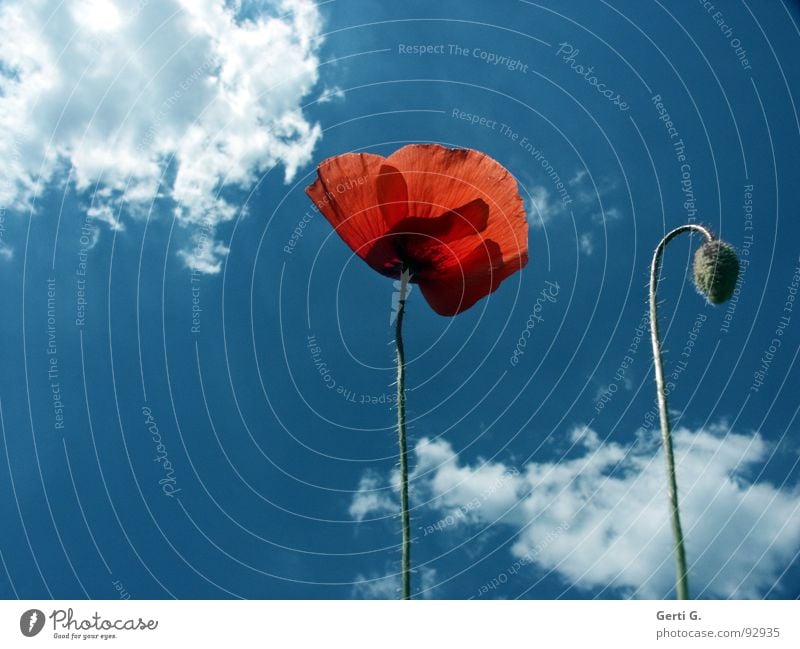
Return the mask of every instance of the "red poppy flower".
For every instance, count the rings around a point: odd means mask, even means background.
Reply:
[[[527,264],[527,226],[523,204],[514,178],[502,165],[483,153],[467,149],[453,149],[433,144],[416,144],[403,147],[388,157],[365,153],[349,153],[332,157],[319,164],[317,180],[305,191],[351,249],[377,271],[392,278],[399,278],[403,269],[407,267],[431,307],[441,315],[452,316],[465,310],[496,289],[502,281]]]

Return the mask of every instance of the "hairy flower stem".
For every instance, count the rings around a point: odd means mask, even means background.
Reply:
[[[410,521],[408,501],[408,458],[405,416],[405,358],[402,334],[402,327],[410,273],[406,268],[401,274],[400,291],[396,323],[397,375],[397,425],[399,445],[400,465],[400,487],[402,534],[402,556],[401,561],[402,599],[410,600]]]
[[[683,232],[695,231],[704,235],[709,242],[714,239],[710,231],[700,225],[688,224],[679,227],[668,233],[656,247],[652,261],[650,275],[649,305],[651,330],[651,338],[654,360],[654,367],[662,440],[666,461],[671,520],[675,551],[676,575],[676,595],[678,599],[689,599],[686,558],[683,533],[681,525],[678,498],[675,466],[663,370],[657,315],[657,287],[662,256],[666,246],[670,241]]]

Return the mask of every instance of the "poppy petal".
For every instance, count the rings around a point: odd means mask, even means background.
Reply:
[[[377,183],[384,160],[382,156],[364,153],[347,153],[329,158],[320,164],[317,171],[318,177],[306,190],[307,194],[343,239],[357,255],[365,259],[372,248],[378,245],[385,247],[380,242],[388,228],[381,210],[378,196]]]
[[[370,250],[364,259],[372,268],[391,277],[398,277],[405,262],[414,272],[457,263],[458,257],[471,251],[475,246],[475,236],[486,227],[488,216],[488,206],[479,198],[473,202],[435,218],[413,217],[402,218],[384,236],[380,244]],[[392,253],[388,253],[384,243],[391,244]],[[381,203],[383,209],[394,202],[386,201]],[[389,197],[390,188],[383,191],[383,196]],[[382,193],[379,183],[379,194]]]
[[[406,145],[387,158],[365,153],[340,155],[326,160],[318,167],[318,178],[306,191],[351,249],[374,269],[390,277],[398,277],[403,267],[412,268],[414,282],[419,284],[423,294],[437,313],[454,316],[495,290],[504,279],[523,267],[528,261],[528,230],[524,207],[514,177],[501,165],[485,154],[472,150],[447,148],[436,144]]]
[[[444,214],[442,218],[449,219],[450,223],[446,234],[442,239],[446,242],[454,242],[459,239],[478,234],[484,231],[488,224],[489,212],[489,208],[486,202],[480,198],[476,199],[458,208],[451,210]]]
[[[495,291],[503,280],[524,266],[527,261],[527,255],[510,262],[503,262],[500,246],[494,241],[484,241],[470,253],[445,269],[423,274],[415,278],[427,302],[439,315],[448,316],[456,315],[473,306],[478,300]]]
[[[408,190],[402,173],[398,169],[384,163],[380,168],[377,180],[377,197],[385,224],[391,227],[408,216]]]
[[[435,218],[411,217],[398,224],[397,228],[405,226],[410,235],[406,235],[404,249],[417,263],[425,266],[440,265],[445,266],[457,263],[459,258],[471,252],[475,247],[476,243],[481,241],[480,233],[486,229],[488,218],[488,206],[481,198]]]

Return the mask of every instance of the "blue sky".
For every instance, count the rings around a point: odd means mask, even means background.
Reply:
[[[679,476],[693,593],[701,597],[794,598],[800,596],[797,386],[800,313],[792,301],[800,280],[797,91],[800,11],[791,3],[683,2],[332,2],[156,3],[73,2],[58,8],[8,1],[1,5],[0,284],[6,308],[0,323],[2,438],[0,449],[0,594],[7,598],[117,598],[120,587],[133,598],[336,598],[396,596],[399,564],[393,377],[392,283],[355,258],[302,192],[323,158],[350,150],[388,154],[408,142],[435,142],[485,151],[515,174],[528,210],[530,263],[487,299],[455,318],[439,317],[412,291],[406,319],[416,596],[435,598],[671,597],[673,571],[645,311],[647,274],[652,250],[666,231],[686,222],[703,222],[739,250],[744,270],[733,302],[712,308],[696,294],[687,271],[698,240],[687,237],[669,245],[659,292]],[[533,311],[540,315],[516,365],[510,360]]]

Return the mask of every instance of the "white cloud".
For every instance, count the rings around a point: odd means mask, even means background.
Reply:
[[[318,103],[328,103],[337,100],[343,100],[345,96],[345,91],[337,86],[326,87],[320,94],[316,101]]]
[[[567,183],[572,186],[580,186],[583,182],[584,179],[587,175],[587,171],[584,169],[578,169],[575,173],[573,177]]]
[[[612,178],[603,176],[591,178],[586,170],[579,169],[568,182],[577,203],[581,206],[582,210],[595,206],[601,208],[592,212],[590,216],[593,223],[599,224],[619,220],[624,216],[618,207],[607,205],[607,199],[618,186],[617,181]]]
[[[416,465],[410,477],[416,502],[426,502],[446,515],[454,515],[453,520],[494,520],[503,516],[527,491],[527,483],[515,468],[496,462],[480,462],[474,467],[458,465],[458,457],[448,442],[434,441],[424,438],[415,445]]]
[[[619,208],[607,205],[609,195],[617,188],[617,181],[607,177],[591,178],[586,170],[579,169],[566,184],[569,190],[569,196],[573,197],[577,207],[574,211],[579,224],[588,217],[592,224],[607,223],[621,219],[623,215]],[[542,185],[533,185],[525,201],[529,222],[532,227],[543,228],[555,218],[563,217],[569,214],[561,198]],[[580,240],[582,253],[589,255],[593,249],[591,235],[584,231]]]
[[[594,240],[593,236],[589,233],[584,233],[579,236],[579,248],[582,253],[588,256],[592,255],[594,251]]]
[[[578,169],[575,174],[568,182],[578,202],[584,204],[592,203],[604,198],[617,188],[618,184],[616,180],[610,177],[604,176],[596,176],[590,177],[587,171],[583,169]]]
[[[576,428],[567,436],[574,448],[565,460],[526,464],[518,474],[502,463],[477,461],[474,465],[462,464],[448,442],[423,440],[415,447],[416,465],[412,482],[417,501],[445,514],[476,500],[476,494],[482,505],[470,508],[468,520],[485,524],[500,521],[517,529],[517,538],[511,550],[514,558],[560,575],[566,582],[583,588],[612,587],[636,597],[659,598],[667,595],[674,584],[671,532],[668,519],[663,455],[656,438],[627,446],[611,442],[603,444],[597,432],[585,426]],[[741,435],[719,425],[696,431],[681,428],[673,432],[682,515],[690,565],[690,585],[695,596],[757,598],[769,590],[800,550],[800,492],[797,486],[782,487],[752,478],[772,450],[759,434]],[[507,476],[498,489],[497,476]]]
[[[361,574],[357,575],[353,588],[353,598],[358,599],[398,599],[401,585],[400,573],[390,573],[385,575],[372,575],[368,577]],[[430,598],[437,583],[437,574],[435,569],[425,566],[413,570],[414,576],[412,583],[419,583],[419,596],[425,599]]]
[[[44,185],[68,177],[79,192],[89,192],[91,215],[119,229],[121,204],[125,213],[145,213],[153,199],[168,199],[181,225],[210,224],[211,231],[238,213],[229,191],[250,188],[261,173],[280,163],[287,181],[308,161],[321,132],[319,125],[309,123],[300,110],[301,101],[318,80],[316,51],[321,31],[320,15],[312,0],[278,0],[254,3],[220,0],[166,0],[126,3],[116,0],[75,0],[54,4],[43,0],[11,0],[0,7],[0,205],[26,210]],[[215,273],[225,248],[209,242],[196,262],[186,255],[187,264]]]
[[[612,221],[620,220],[623,216],[621,211],[615,207],[609,207],[593,214],[591,219],[597,223],[608,223]]]
[[[87,213],[89,217],[105,223],[113,230],[120,231],[125,230],[124,225],[119,218],[118,212],[115,212],[114,206],[108,203],[99,203],[88,208]]]
[[[596,448],[589,444],[584,456],[566,462],[528,465],[525,472],[533,493],[521,506],[522,520],[533,522],[523,529],[513,551],[519,558],[532,550],[537,538],[566,522],[570,527],[534,559],[543,568],[559,572],[572,583],[588,587],[615,585],[643,597],[663,597],[674,583],[670,527],[666,514],[665,469],[660,447],[625,447],[612,443]],[[690,567],[690,582],[697,595],[720,597],[757,597],[769,588],[800,547],[800,522],[797,517],[800,497],[796,489],[780,489],[765,482],[753,483],[746,478],[750,468],[761,465],[769,449],[759,434],[749,436],[730,433],[720,426],[704,431],[676,430],[674,437],[680,496]]]
[[[576,426],[569,433],[568,438],[573,445],[577,445],[593,451],[599,449],[601,446],[601,441],[597,432],[587,426]]]
[[[0,258],[7,260],[13,259],[13,250],[7,243],[5,239],[6,237],[6,208],[0,203]]]
[[[399,506],[388,490],[380,476],[373,471],[369,470],[364,473],[359,483],[358,490],[354,495],[349,508],[349,513],[352,518],[360,522],[369,515],[382,515],[399,511]]]
[[[467,520],[476,516],[476,509],[482,509],[482,517],[497,518],[513,506],[525,491],[526,483],[517,470],[498,463],[487,462],[475,467],[459,466],[457,455],[448,442],[422,439],[416,445],[414,451],[416,459],[415,465],[409,476],[411,499],[418,504],[426,504],[446,514],[460,512],[455,521]],[[387,481],[373,470],[367,470],[360,479],[358,491],[353,496],[349,510],[350,516],[360,522],[367,517],[399,512],[397,493],[399,489],[399,477],[395,470]]]
[[[207,224],[193,234],[191,238],[191,244],[187,249],[177,252],[183,259],[187,267],[194,271],[207,274],[220,273],[222,260],[229,251],[228,247],[211,237],[211,225]]]
[[[542,186],[538,185],[532,187],[530,191],[530,195],[526,200],[526,211],[528,216],[529,224],[534,227],[542,228],[555,217],[562,214],[566,211],[561,202],[558,198],[553,198],[549,190]]]

